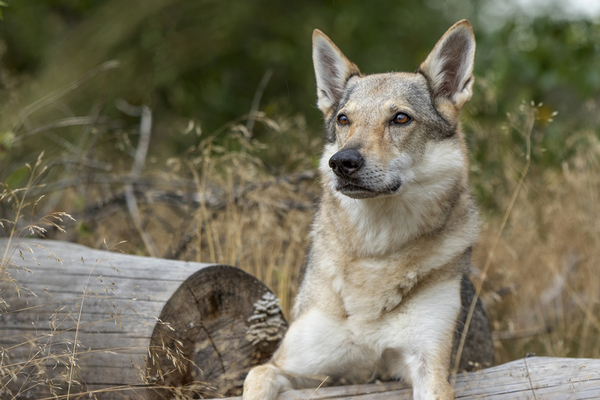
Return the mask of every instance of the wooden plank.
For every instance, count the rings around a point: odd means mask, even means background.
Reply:
[[[534,391],[536,399],[600,399],[600,360],[539,357],[533,357],[515,361],[476,372],[458,375],[455,387],[455,398],[467,400],[482,399],[504,400],[523,399],[534,399]],[[281,400],[317,400],[351,399],[356,400],[381,400],[385,399],[412,400],[412,390],[400,382],[383,382],[374,384],[321,388],[316,391],[312,389],[293,390],[282,393],[277,399]],[[228,400],[241,400],[241,397],[235,397]],[[527,365],[531,382],[528,377],[525,361]]]
[[[156,280],[155,274],[157,270],[169,272],[161,276],[160,281],[179,281],[184,280],[199,269],[213,264],[200,263],[145,257],[93,249],[73,243],[51,240],[24,240],[21,247],[22,259],[18,251],[14,253],[11,260],[20,266],[37,268],[36,260],[43,265],[43,269],[51,273],[62,273],[75,276],[87,276],[90,270],[93,270],[93,276],[104,276],[122,279],[151,280]],[[20,281],[26,280],[31,274],[21,271],[18,276]],[[0,249],[4,250],[8,242],[6,239],[0,239]],[[31,253],[24,249],[29,249]]]
[[[113,326],[119,327],[118,322],[135,322],[139,324],[150,323],[154,326],[158,314],[164,303],[148,304],[141,301],[132,301],[124,302],[116,300],[115,307],[91,303],[85,304],[85,308],[80,312],[78,304],[66,304],[45,306],[33,310],[29,310],[11,314],[0,315],[0,330],[7,329],[18,329],[29,330],[34,326],[41,330],[49,330],[51,326],[60,324],[59,331],[72,329],[76,325],[83,327],[88,331],[93,330],[98,331],[100,326],[105,326],[109,330],[114,330]],[[53,311],[62,306],[69,307],[59,312]]]
[[[148,390],[145,386],[126,385],[87,384],[82,387],[76,386],[74,392],[76,393],[71,393],[69,397],[65,395],[50,396],[37,398],[34,400],[87,400],[91,399],[114,400],[128,400],[130,399],[143,400],[149,399],[152,392]]]
[[[59,276],[52,274],[48,274],[43,282],[37,281],[37,276],[35,282],[25,279],[21,280],[22,285],[37,294],[42,294],[48,292],[53,294],[58,293],[72,294],[72,297],[82,296],[85,290],[86,296],[88,297],[94,294],[105,295],[113,295],[118,292],[121,297],[130,298],[138,298],[142,295],[149,295],[156,301],[164,301],[168,300],[164,295],[165,286],[173,286],[174,290],[181,284],[181,280],[172,280],[166,279],[158,281],[157,280],[139,279],[124,277],[123,278],[102,276],[97,280],[93,280],[86,286],[86,282],[78,282],[77,285],[70,286],[64,282],[76,276],[82,276],[85,278],[87,275],[64,274],[63,276]]]

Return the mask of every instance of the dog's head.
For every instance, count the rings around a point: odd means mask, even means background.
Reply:
[[[315,30],[313,36],[313,58],[317,83],[318,105],[324,115],[327,134],[327,143],[320,168],[335,191],[354,198],[370,198],[400,194],[405,186],[416,183],[424,189],[428,185],[438,186],[444,176],[457,176],[456,170],[462,171],[465,176],[468,163],[459,123],[460,110],[472,95],[475,40],[470,23],[464,19],[451,27],[441,38],[416,73],[388,73],[363,76],[355,64],[349,61],[331,40],[319,30]]]

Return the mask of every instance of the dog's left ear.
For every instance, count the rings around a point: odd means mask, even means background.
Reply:
[[[473,73],[475,50],[475,38],[471,24],[466,20],[462,20],[453,25],[441,38],[423,63],[419,66],[419,71],[428,79],[433,92],[434,101],[441,97],[451,101],[458,110],[472,97]]]

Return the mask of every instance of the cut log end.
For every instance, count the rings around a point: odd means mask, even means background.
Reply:
[[[262,282],[237,268],[226,266],[211,266],[203,269],[190,276],[171,297],[164,307],[150,339],[148,367],[158,399],[170,392],[178,392],[192,397],[201,396],[229,396],[241,394],[243,381],[250,368],[269,359],[287,330],[287,325],[276,297]]]

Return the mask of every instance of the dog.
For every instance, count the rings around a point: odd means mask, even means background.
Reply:
[[[469,189],[469,159],[460,121],[461,109],[472,96],[475,40],[470,22],[463,20],[452,26],[441,38],[415,74],[403,72],[363,75],[325,34],[318,30],[313,32],[313,59],[317,85],[318,108],[324,113],[326,142],[319,166],[323,191],[312,229],[311,244],[306,272],[293,309],[294,320],[270,362],[252,369],[244,382],[243,400],[275,400],[279,392],[290,388],[317,387],[325,375],[338,382],[367,382],[377,379],[402,379],[412,385],[414,399],[454,399],[454,391],[449,381],[452,360],[474,293],[473,287],[466,275],[470,267],[471,249],[478,237],[479,225],[478,213]],[[482,305],[478,301],[461,361],[461,369],[493,363],[493,349],[489,325]]]

